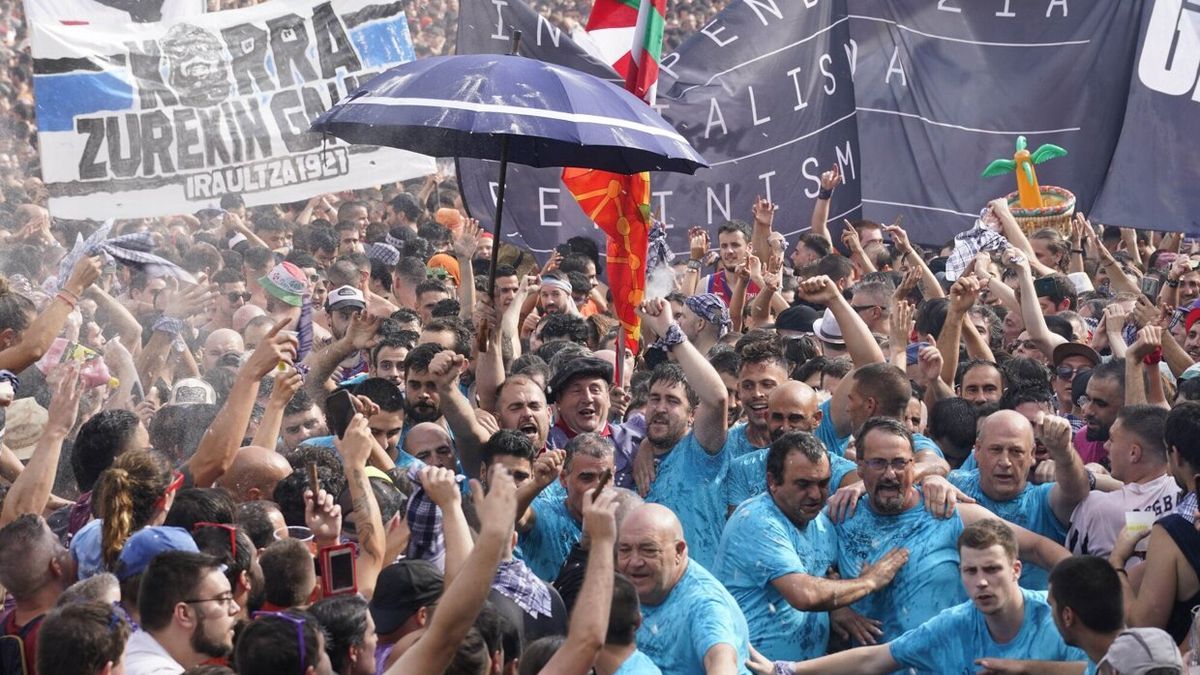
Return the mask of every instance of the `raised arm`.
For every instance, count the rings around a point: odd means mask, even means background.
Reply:
[[[540,672],[558,675],[585,675],[590,672],[597,655],[605,644],[612,601],[614,575],[613,550],[616,534],[615,513],[617,505],[614,491],[610,489],[597,496],[592,489],[583,496],[583,529],[590,542],[584,581],[571,616],[566,640]]]
[[[698,395],[699,403],[694,411],[693,431],[698,442],[710,454],[717,454],[723,449],[728,432],[727,415],[727,393],[719,374],[709,362],[683,334],[675,320],[669,303],[660,298],[644,301],[638,310],[643,325],[657,335],[680,340],[668,348],[683,371],[690,386]]]
[[[566,454],[564,450],[558,449],[545,451],[535,460],[531,478],[517,489],[515,501],[515,514],[517,518],[516,529],[522,533],[527,533],[532,528],[536,521],[536,511],[530,507],[539,494],[553,483],[559,479],[565,460]]]
[[[1067,342],[1065,338],[1050,331],[1046,323],[1036,292],[1029,259],[1011,247],[1004,252],[1005,262],[1016,270],[1020,286],[1020,298],[1021,312],[1026,331],[1044,354],[1051,354],[1057,345]]]
[[[184,330],[186,321],[202,312],[212,301],[215,296],[211,287],[204,283],[194,285],[171,292],[165,306],[162,318],[155,322],[149,342],[141,349],[137,359],[137,368],[140,380],[148,386],[164,375],[170,379],[167,372],[172,355],[172,347],[177,336]]]
[[[108,318],[108,326],[114,328],[121,339],[122,344],[133,354],[137,354],[141,350],[143,329],[134,316],[118,301],[100,287],[93,284],[87,290],[88,297],[95,301],[98,308],[102,308]]]
[[[479,614],[489,593],[504,549],[511,540],[514,525],[515,487],[511,476],[503,466],[493,467],[486,498],[478,482],[472,480],[472,493],[482,526],[473,550],[463,566],[460,574],[445,590],[427,630],[386,672],[390,675],[407,675],[413,673],[442,673],[453,659],[458,647]]]
[[[349,493],[352,501],[351,517],[354,521],[358,547],[358,558],[356,572],[358,592],[368,599],[372,597],[378,575],[387,562],[386,551],[386,535],[380,509],[366,473],[368,459],[377,444],[371,434],[366,417],[356,413],[348,425],[344,438],[334,440],[336,447],[343,460]]]
[[[478,221],[472,218],[467,218],[453,240],[453,251],[460,268],[460,284],[458,288],[458,297],[460,304],[459,318],[469,324],[475,304],[476,292],[474,280],[473,260],[479,245],[479,238],[481,231]]]
[[[264,412],[250,445],[274,449],[277,446],[281,431],[284,409],[293,396],[301,387],[303,383],[303,377],[294,369],[277,375],[270,395],[264,408]]]
[[[84,257],[76,263],[58,295],[54,297],[24,331],[19,341],[0,352],[0,369],[18,373],[34,363],[44,355],[65,324],[68,316],[75,307],[80,297],[100,276],[102,269],[102,258],[98,256]]]
[[[1068,420],[1056,415],[1039,413],[1040,418],[1034,427],[1036,437],[1048,449],[1055,468],[1055,484],[1051,489],[1049,499],[1051,508],[1061,524],[1068,526],[1071,522],[1071,516],[1077,505],[1087,497],[1090,491],[1088,475],[1081,458],[1072,445],[1072,428]]]
[[[195,454],[186,462],[196,487],[209,487],[229,469],[243,440],[257,395],[260,380],[275,369],[281,361],[291,365],[296,357],[297,341],[295,337],[280,333],[290,320],[282,320],[263,337],[254,351],[238,371],[225,403],[202,439]]]
[[[992,200],[989,204],[993,212],[1000,222],[1003,236],[1007,239],[1010,245],[1023,253],[1031,268],[1036,269],[1039,276],[1050,274],[1056,271],[1043,265],[1038,262],[1034,251],[1028,239],[1012,214],[1006,198],[1002,197]]]
[[[57,378],[48,410],[48,422],[27,465],[11,485],[0,512],[0,528],[24,514],[39,514],[43,512],[51,495],[58,469],[63,442],[75,423],[82,389],[79,378],[79,366],[72,360],[56,368],[52,378]]]
[[[912,245],[906,231],[897,224],[894,224],[883,228],[891,237],[898,252],[909,265],[913,269],[917,270],[920,276],[920,283],[922,291],[926,298],[936,298],[945,297],[945,293],[937,279],[922,257]]]
[[[972,277],[962,276],[951,286],[946,320],[936,343],[943,359],[943,365],[940,377],[945,384],[952,386],[959,363],[959,345],[961,341],[964,322],[969,324],[968,313],[978,298],[979,292],[979,282]]]
[[[777,205],[758,195],[752,208],[753,220],[751,243],[751,253],[757,256],[764,261],[768,260],[771,254],[769,241]]]
[[[1095,230],[1082,214],[1076,212],[1076,217],[1084,222],[1084,234],[1092,243],[1098,254],[1100,268],[1105,270],[1110,280],[1110,285],[1114,292],[1125,292],[1136,296],[1141,294],[1140,288],[1137,282],[1125,274],[1111,252],[1106,249],[1097,237]]]
[[[427,465],[420,470],[421,485],[434,503],[442,511],[445,546],[445,583],[451,583],[461,570],[473,547],[472,536],[462,509],[461,494],[454,472],[450,470]]]
[[[321,401],[334,389],[329,380],[339,364],[356,351],[371,348],[378,342],[377,334],[380,321],[379,317],[364,311],[354,313],[344,336],[321,349],[315,349],[304,359],[309,368],[305,383],[305,388],[314,400]]]
[[[823,172],[820,177],[820,191],[814,205],[810,223],[812,233],[822,237],[832,245],[833,244],[828,227],[829,214],[832,194],[836,187],[844,182],[840,169],[840,165],[835,163],[830,170]]]
[[[429,364],[428,373],[435,381],[438,387],[441,410],[451,429],[462,466],[468,475],[476,475],[480,464],[480,449],[490,436],[479,422],[470,403],[459,389],[459,375],[465,362],[465,357],[449,350],[445,350],[435,355]]]

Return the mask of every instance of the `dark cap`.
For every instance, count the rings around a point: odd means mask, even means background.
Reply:
[[[606,382],[612,382],[614,375],[614,368],[612,364],[604,360],[594,357],[584,357],[571,360],[553,375],[548,385],[547,399],[555,403],[558,396],[574,378],[583,376],[603,378]]]
[[[1073,403],[1079,406],[1079,400],[1086,392],[1086,388],[1092,374],[1092,371],[1081,372],[1074,376],[1071,383],[1071,394]]]
[[[1100,363],[1101,359],[1100,355],[1091,347],[1080,343],[1069,342],[1060,344],[1053,349],[1052,356],[1052,362],[1054,366],[1058,366],[1067,358],[1073,356],[1082,356],[1088,359],[1094,367]]]
[[[775,324],[776,330],[783,330],[810,334],[813,330],[813,323],[818,317],[818,311],[809,305],[795,305],[785,310],[778,315]]]
[[[381,635],[393,632],[421,608],[435,604],[443,593],[443,575],[431,562],[418,559],[405,559],[383,568],[378,578],[374,594],[369,604],[370,611],[376,625],[376,632]]]

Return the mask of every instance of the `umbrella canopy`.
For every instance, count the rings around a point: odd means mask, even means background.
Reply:
[[[503,145],[507,145],[507,160],[533,166],[574,166],[629,174],[645,171],[666,171],[690,174],[708,164],[656,111],[620,87],[585,73],[520,56],[482,54],[435,57],[402,64],[372,79],[351,95],[335,104],[313,122],[311,131],[329,133],[352,143],[383,145],[441,157],[466,157],[501,160]]]

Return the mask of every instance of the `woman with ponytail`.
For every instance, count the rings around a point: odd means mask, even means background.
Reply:
[[[102,473],[96,484],[92,501],[96,519],[84,526],[71,541],[70,549],[77,562],[79,579],[83,579],[104,571],[113,571],[125,543],[133,533],[145,527],[162,524],[182,483],[182,474],[176,472],[168,459],[161,453],[151,450],[139,451],[128,451],[117,458],[111,467]]]

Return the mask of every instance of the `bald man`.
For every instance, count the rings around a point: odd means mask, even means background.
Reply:
[[[787,433],[797,431],[813,432],[823,419],[816,391],[803,382],[788,379],[770,392],[767,401],[767,421],[771,440],[777,440]],[[732,461],[726,487],[726,501],[730,514],[741,502],[767,492],[766,463],[768,449],[764,448],[744,455]],[[830,452],[831,490],[860,481],[856,466],[853,462]]]
[[[1080,457],[1071,445],[1071,423],[1064,418],[1047,414],[1040,415],[1038,422],[1032,423],[1020,413],[1003,409],[987,417],[980,425],[974,453],[978,469],[953,471],[948,477],[951,484],[1003,519],[1060,543],[1064,544],[1074,508],[1088,496],[1091,481]],[[1034,462],[1035,433],[1039,441],[1047,448],[1054,463],[1054,482],[1035,485],[1027,480]],[[1027,564],[1021,575],[1021,587],[1033,590],[1047,589],[1048,574],[1043,570]],[[923,485],[927,490],[930,486],[928,477]]]
[[[456,459],[451,438],[443,426],[434,422],[422,422],[409,429],[403,440],[403,450],[413,457],[429,465],[451,470],[455,470]]]
[[[292,468],[287,460],[273,449],[257,446],[247,446],[239,449],[229,470],[218,479],[218,485],[228,490],[239,503],[272,498],[276,484],[292,473]]]
[[[749,651],[748,628],[745,617],[733,598],[720,582],[697,562],[690,560],[680,521],[670,509],[658,504],[645,504],[634,509],[622,524],[618,535],[617,568],[632,581],[642,606],[642,623],[637,632],[637,645],[665,675],[724,674],[748,674],[745,664]]]
[[[232,318],[232,328],[239,332],[244,333],[246,327],[251,320],[259,316],[265,316],[266,312],[261,307],[251,304],[245,304],[233,311]]]
[[[221,358],[227,354],[236,354],[239,358],[245,349],[243,339],[239,333],[231,329],[221,328],[210,333],[204,343],[202,350],[202,372],[207,373],[213,370]]]

